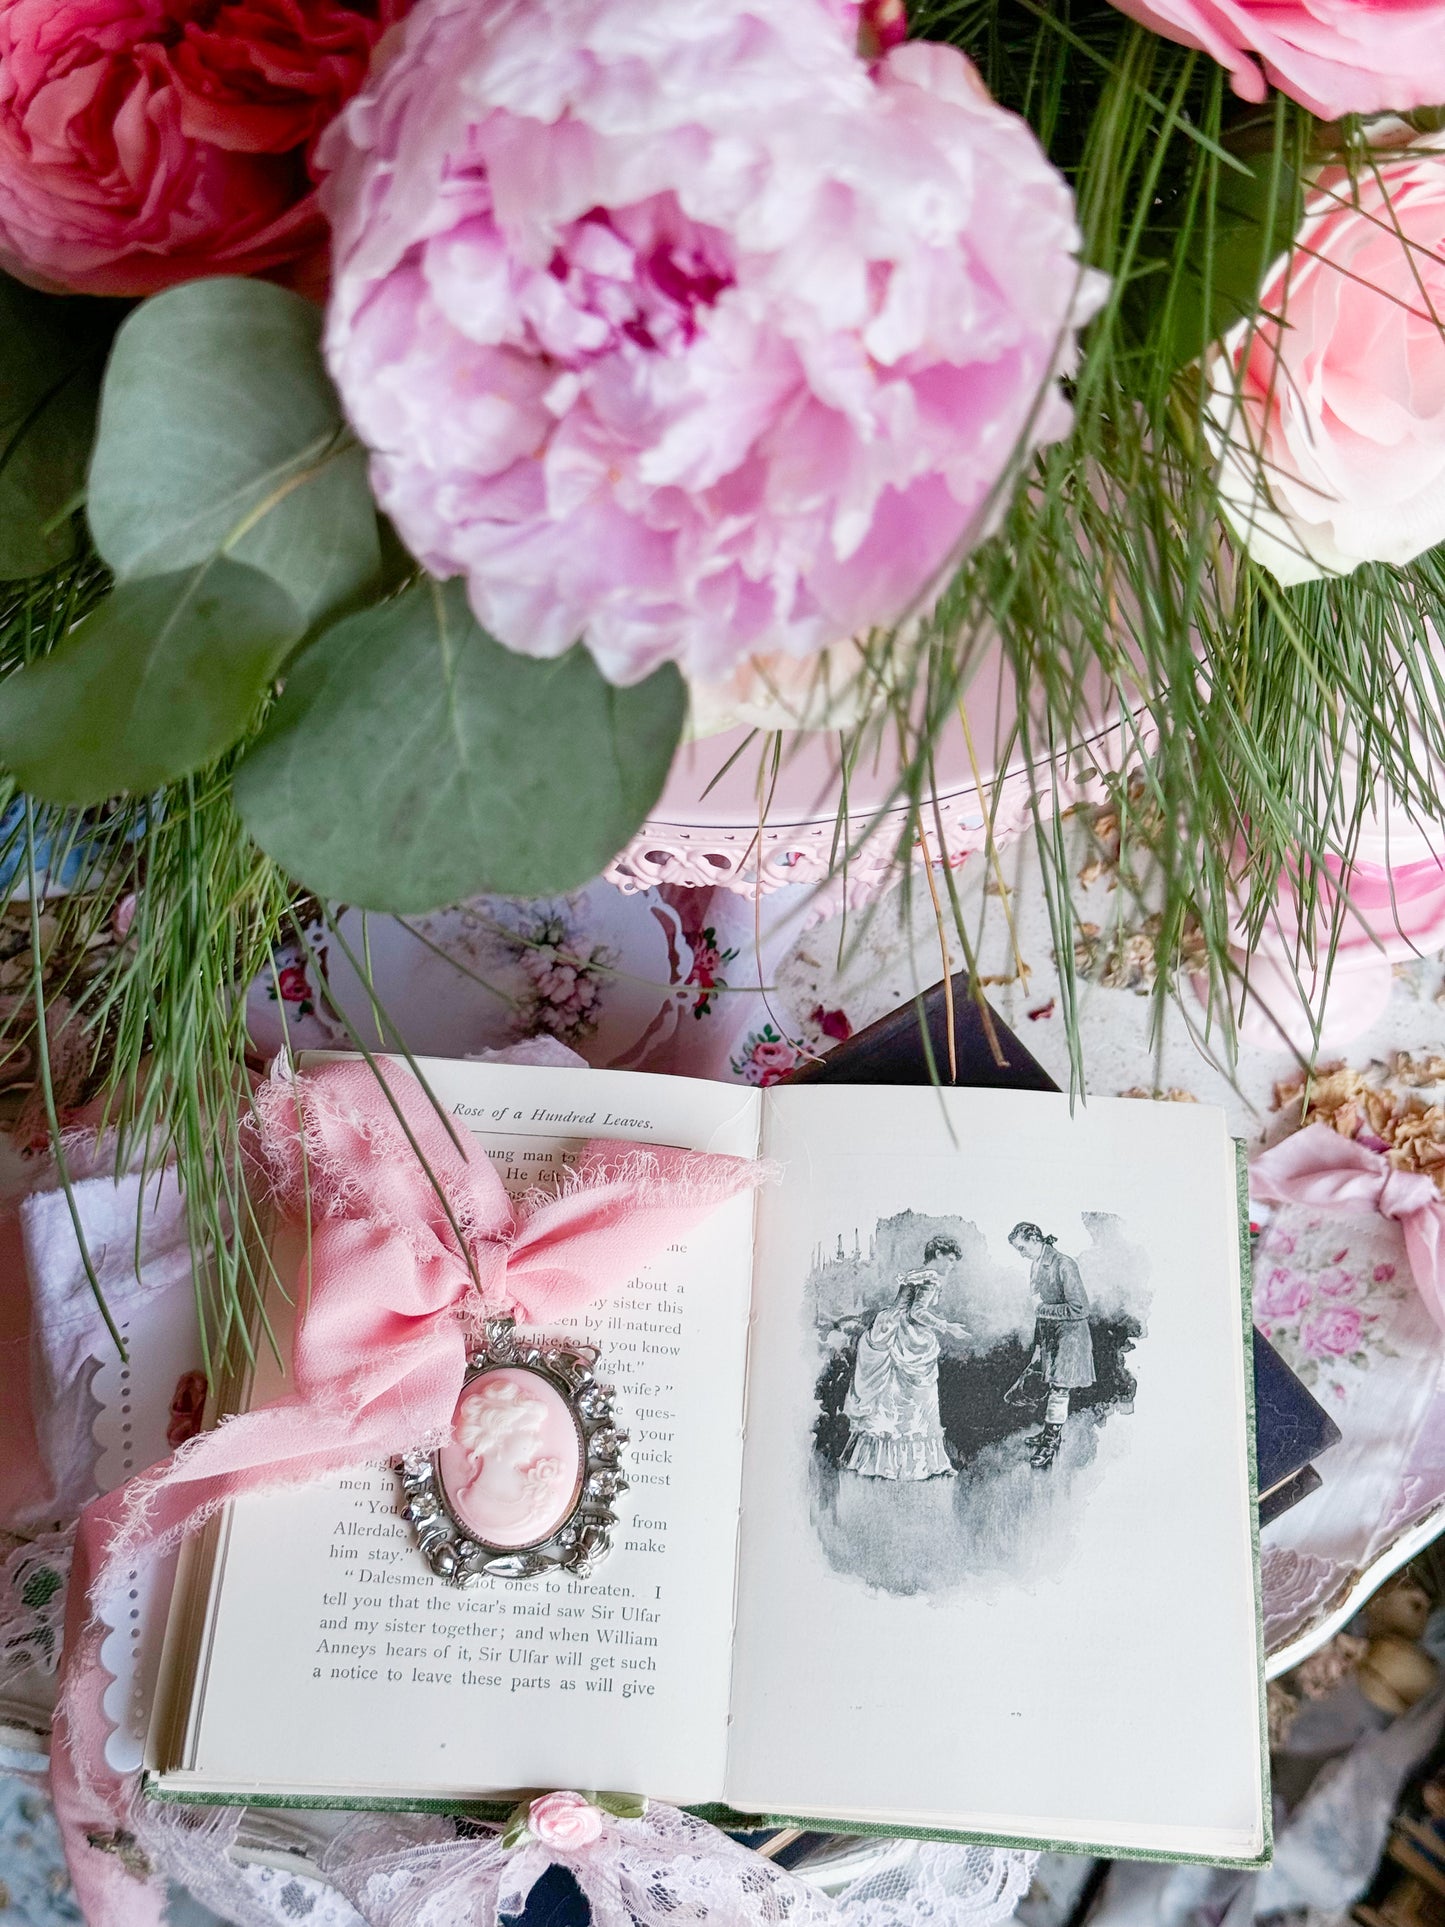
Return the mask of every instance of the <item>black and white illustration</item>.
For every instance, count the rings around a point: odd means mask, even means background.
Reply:
[[[1093,1482],[1106,1471],[1100,1452],[1105,1427],[1127,1423],[1137,1389],[1132,1353],[1146,1336],[1149,1263],[1116,1215],[1095,1212],[1051,1223],[1020,1220],[994,1246],[970,1220],[908,1211],[838,1233],[833,1248],[816,1250],[804,1297],[819,1345],[809,1499],[815,1528],[833,1567],[897,1593],[951,1589],[989,1571],[1030,1578],[1057,1568],[1075,1539]]]

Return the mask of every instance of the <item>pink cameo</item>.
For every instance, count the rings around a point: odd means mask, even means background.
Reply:
[[[537,1545],[552,1536],[575,1509],[584,1465],[583,1443],[577,1422],[563,1394],[543,1376],[526,1368],[509,1367],[483,1373],[464,1389],[453,1417],[452,1438],[439,1455],[440,1476],[451,1508],[461,1526],[488,1547],[510,1550]]]
[[[600,1838],[604,1824],[604,1813],[578,1793],[570,1791],[556,1791],[541,1797],[531,1803],[528,1815],[528,1830],[543,1844],[558,1850],[579,1849],[591,1846]]]

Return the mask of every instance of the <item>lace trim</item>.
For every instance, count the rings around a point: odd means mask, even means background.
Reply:
[[[73,1530],[46,1533],[13,1548],[0,1567],[0,1676],[8,1678],[26,1669],[53,1677],[59,1661],[73,1541]]]

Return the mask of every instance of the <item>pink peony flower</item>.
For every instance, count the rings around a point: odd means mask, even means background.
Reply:
[[[1305,1308],[1310,1302],[1310,1291],[1308,1281],[1298,1274],[1284,1267],[1276,1266],[1267,1275],[1258,1298],[1259,1309],[1272,1318],[1291,1318]]]
[[[600,1838],[604,1824],[603,1812],[574,1791],[556,1791],[531,1802],[527,1822],[530,1832],[544,1845],[562,1851],[583,1849],[592,1845]]]
[[[1072,359],[1074,330],[1101,297],[1101,279],[1080,272],[1072,197],[1025,123],[998,108],[956,50],[913,42],[869,65],[859,54],[857,11],[811,0],[420,0],[385,62],[322,143],[335,244],[327,355],[355,429],[373,451],[373,486],[411,549],[438,576],[465,575],[478,619],[513,649],[555,657],[582,636],[609,678],[629,683],[670,658],[701,679],[718,681],[755,653],[807,654],[910,610],[990,524],[1020,446],[1059,439],[1071,413],[1053,378]]]
[[[405,0],[0,0],[0,266],[37,283],[93,294],[144,294],[198,275],[266,271],[314,252],[326,238],[310,168],[316,138],[366,74],[372,46]]]
[[[1170,39],[1205,51],[1229,70],[1236,93],[1249,100],[1262,101],[1266,94],[1265,77],[1323,119],[1438,104],[1445,99],[1445,0],[1115,0],[1124,12]]]
[[[1380,154],[1352,180],[1344,168],[1325,168],[1314,183],[1294,251],[1265,278],[1258,320],[1239,324],[1212,360],[1210,413],[1216,445],[1223,454],[1219,483],[1230,522],[1253,557],[1286,584],[1351,571],[1365,561],[1404,563],[1445,539],[1445,341],[1436,318],[1445,308],[1445,151],[1418,146],[1406,152]]]
[[[1352,1353],[1359,1347],[1363,1330],[1363,1321],[1360,1311],[1352,1307],[1326,1309],[1318,1313],[1301,1327],[1300,1338],[1306,1354],[1313,1357],[1342,1356]]]

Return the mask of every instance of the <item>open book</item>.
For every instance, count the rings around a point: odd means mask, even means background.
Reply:
[[[459,1807],[521,1787],[594,1787],[851,1828],[894,1826],[1127,1854],[1249,1862],[1268,1852],[1246,1287],[1241,1275],[1236,1150],[1216,1109],[1104,1099],[1072,1115],[1066,1098],[1035,1093],[860,1087],[746,1089],[675,1078],[422,1060],[436,1099],[476,1133],[513,1185],[529,1185],[592,1135],[778,1159],[781,1181],[734,1200],[565,1332],[597,1345],[630,1441],[612,1555],[594,1574],[447,1587],[414,1546],[390,1469],[361,1467],[304,1491],[237,1501],[187,1551],[177,1584],[147,1757],[149,1791],[166,1798]],[[246,1399],[273,1397],[280,1377],[263,1351]]]

